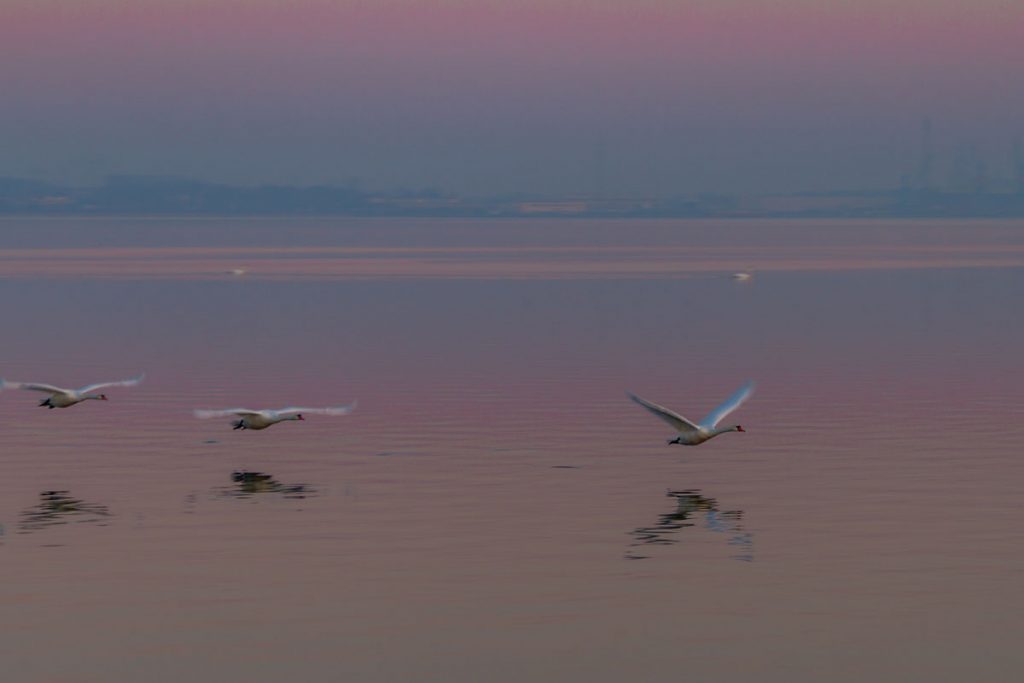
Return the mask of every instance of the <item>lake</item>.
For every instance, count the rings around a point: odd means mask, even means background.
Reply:
[[[0,378],[73,386],[146,374],[145,382],[63,410],[39,409],[37,391],[0,391],[0,636],[0,651],[9,680],[54,683],[208,680],[285,681],[713,681],[717,682],[1012,681],[1021,668],[1024,397],[1024,221],[229,219],[0,219]],[[745,427],[696,447],[667,446],[673,430],[625,397],[628,390],[698,420],[749,378],[758,382],[754,396],[730,417]],[[229,419],[195,420],[194,408],[329,406],[355,401],[359,407],[347,417],[311,415],[261,431],[233,431]]]

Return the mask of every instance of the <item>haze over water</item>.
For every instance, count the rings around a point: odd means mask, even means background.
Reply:
[[[96,220],[4,220],[0,237],[1,377],[73,386],[146,374],[145,383],[65,410],[40,409],[35,391],[0,392],[3,474],[0,478],[0,651],[11,681],[89,682],[210,680],[535,681],[1010,681],[1021,667],[1021,456],[1024,228],[1019,222],[724,221]],[[692,448],[666,446],[671,430],[624,397],[627,389],[698,420],[749,377],[758,383],[756,394],[732,416],[747,429]],[[232,431],[228,420],[196,421],[192,409],[337,405],[354,400],[359,408],[348,417],[313,416],[258,432]],[[272,475],[261,481],[233,481],[241,469]],[[748,283],[729,278],[738,269],[755,273]]]

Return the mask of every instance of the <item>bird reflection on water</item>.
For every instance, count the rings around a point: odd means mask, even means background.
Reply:
[[[716,499],[702,495],[699,490],[668,490],[666,496],[675,499],[675,509],[661,515],[656,525],[636,528],[631,533],[635,540],[624,555],[628,559],[646,559],[651,556],[636,550],[644,546],[671,545],[681,542],[676,536],[683,529],[700,527],[709,531],[728,535],[728,544],[736,549],[733,559],[749,562],[753,560],[753,538],[751,533],[744,530],[742,524],[743,511],[739,510],[720,510]]]
[[[305,484],[283,484],[274,479],[273,475],[254,471],[236,471],[231,474],[231,480],[236,485],[228,487],[224,487],[218,491],[224,496],[236,498],[250,498],[258,494],[277,494],[284,498],[295,499],[302,499],[315,495],[315,489]]]
[[[105,525],[111,515],[107,506],[87,503],[70,496],[68,491],[42,491],[38,504],[22,512],[18,528],[20,533],[30,533],[54,526],[72,523],[88,523]]]

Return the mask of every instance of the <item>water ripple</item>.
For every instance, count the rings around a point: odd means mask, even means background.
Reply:
[[[272,494],[289,499],[303,499],[315,495],[315,489],[305,484],[299,483],[286,484],[278,481],[270,474],[253,471],[234,471],[231,475],[232,486],[221,487],[215,490],[222,497],[241,499],[248,499],[258,495]]]
[[[55,526],[71,523],[82,523],[104,525],[111,514],[107,506],[87,503],[71,496],[68,491],[54,491],[41,491],[39,503],[22,512],[18,526],[18,533],[31,533]]]
[[[742,524],[743,510],[721,510],[716,499],[702,495],[698,489],[668,490],[665,495],[675,501],[674,509],[660,515],[655,525],[639,527],[630,532],[634,539],[625,555],[626,559],[647,559],[652,556],[639,550],[644,547],[673,545],[682,542],[679,533],[686,529],[700,529],[727,536],[727,543],[736,549],[731,558],[748,562],[753,561],[753,535],[745,530]]]

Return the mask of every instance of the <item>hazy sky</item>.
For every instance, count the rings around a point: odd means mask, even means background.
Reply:
[[[343,183],[358,178],[365,188],[428,187],[471,193],[527,191],[637,194],[892,187],[919,165],[922,119],[933,121],[936,181],[944,182],[954,157],[986,163],[991,176],[1009,175],[1012,141],[1024,134],[1024,3],[1017,0],[430,0],[0,0],[0,174],[79,183],[97,181],[109,174],[175,174],[233,183]]]

